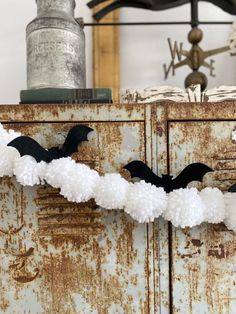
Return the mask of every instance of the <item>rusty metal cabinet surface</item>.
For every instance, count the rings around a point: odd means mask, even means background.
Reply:
[[[94,313],[123,314],[153,313],[236,314],[236,243],[235,234],[221,225],[203,225],[190,229],[182,229],[174,228],[160,218],[152,224],[138,224],[121,211],[105,211],[97,208],[93,202],[82,204],[69,203],[59,195],[58,191],[47,185],[33,188],[22,187],[14,179],[2,178],[0,193],[0,290],[0,313],[18,314],[29,313],[55,314]],[[208,185],[220,187],[224,191],[235,178],[236,145],[231,139],[231,132],[236,126],[236,105],[232,103],[184,103],[171,103],[120,105],[42,105],[0,106],[0,121],[4,126],[34,137],[45,147],[60,144],[69,128],[77,123],[84,123],[92,127],[95,131],[88,143],[83,144],[78,153],[73,156],[76,160],[85,162],[95,168],[102,174],[106,172],[122,172],[122,166],[131,160],[138,159],[145,161],[159,174],[168,172],[174,175],[189,163],[194,161],[205,162],[216,170],[213,174],[207,175],[199,188]]]

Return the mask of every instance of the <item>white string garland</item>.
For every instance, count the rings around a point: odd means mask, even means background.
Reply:
[[[48,164],[44,162],[37,163],[33,157],[29,156],[20,157],[20,155],[16,149],[6,145],[15,138],[22,135],[12,130],[6,131],[0,123],[0,136],[1,140],[0,151],[0,177],[6,176],[11,177],[15,175],[17,181],[24,186],[32,186],[47,183],[53,187],[60,189],[60,194],[70,201],[78,203],[94,199],[97,205],[109,210],[116,209],[122,209],[134,219],[141,223],[153,222],[155,218],[162,216],[176,227],[192,227],[203,222],[216,223],[224,222],[227,227],[236,232],[236,193],[227,193],[223,194],[219,189],[208,187],[199,192],[196,188],[188,188],[175,190],[167,194],[163,188],[159,188],[144,181],[133,183],[129,182],[123,178],[117,173],[108,173],[101,177],[98,172],[89,168],[88,165],[77,163],[69,157],[54,160]]]

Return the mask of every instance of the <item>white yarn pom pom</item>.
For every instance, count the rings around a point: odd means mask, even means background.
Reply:
[[[192,227],[200,224],[204,221],[205,206],[202,201],[200,197],[196,188],[185,189],[181,189],[175,190],[169,193],[167,210],[164,213],[164,218],[169,221],[171,221],[174,226],[177,227],[179,226],[183,228],[186,227]]]
[[[96,204],[106,209],[121,209],[124,207],[125,203],[126,195],[129,187],[129,183],[124,179],[122,178],[120,174],[116,173],[105,174],[103,177],[100,177],[94,191],[94,196]]]
[[[55,188],[58,188],[62,186],[64,179],[66,180],[74,170],[74,166],[76,165],[75,161],[70,158],[72,157],[68,157],[66,158],[62,158],[54,160],[48,164],[46,171],[44,175],[44,179],[46,180],[48,184]]]
[[[225,217],[225,205],[223,193],[218,189],[216,188],[212,188],[208,187],[204,189],[199,194],[202,200],[205,205],[206,210],[205,211],[204,217],[204,221],[211,223],[219,223],[223,221]]]
[[[2,124],[0,124],[0,131],[1,145],[6,145],[11,141],[17,137],[21,136],[21,133],[17,132],[13,131],[15,130],[10,130],[8,131],[3,128]]]
[[[224,196],[226,211],[226,216],[224,222],[228,229],[233,230],[235,233],[236,231],[236,193],[226,193]]]
[[[167,204],[167,197],[165,192],[163,188],[158,188],[155,186],[142,180],[142,181],[131,184],[128,190],[126,198],[126,202],[124,210],[134,219],[141,223],[154,221],[154,219],[160,216],[166,208]]]
[[[0,149],[0,177],[7,176],[12,177],[13,175],[13,171],[15,160],[20,157],[20,155],[18,151],[14,148],[9,146],[2,146],[1,144]]]
[[[94,189],[99,179],[99,175],[96,171],[91,169],[87,166],[83,164],[74,164],[70,169],[69,173],[64,177],[62,181],[60,194],[67,198],[70,202],[85,202],[92,198]]]
[[[45,162],[36,163],[38,162],[31,156],[26,155],[17,159],[16,159],[14,167],[14,173],[18,182],[22,184],[24,186],[33,186],[41,183],[42,181],[43,172],[45,171],[46,167],[47,166]]]

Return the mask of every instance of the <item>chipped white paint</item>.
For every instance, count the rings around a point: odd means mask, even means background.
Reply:
[[[212,89],[210,89],[203,93],[202,97],[202,101],[213,102],[223,101],[230,100],[235,100],[236,98],[236,86],[220,86]]]
[[[159,86],[155,87],[152,87],[141,90],[130,89],[122,90],[120,96],[120,101],[123,103],[130,103],[134,102],[143,103],[148,103],[152,102],[168,100],[184,102],[188,101],[188,96],[185,91],[177,87],[167,86]]]
[[[158,86],[142,90],[128,89],[121,91],[120,98],[122,103],[130,103],[134,102],[143,103],[159,102],[163,101],[186,102],[214,102],[230,100],[236,100],[236,86],[222,86],[207,90],[201,93],[200,85],[194,85],[184,90],[177,87],[167,86]]]
[[[133,125],[132,126],[126,125],[119,127],[122,141],[121,146],[121,150],[118,152],[116,158],[115,156],[115,161],[118,163],[125,164],[128,160],[132,161],[138,159],[139,151],[139,144],[136,136],[138,129],[137,131],[137,126]]]
[[[234,129],[231,134],[231,137],[233,141],[236,141],[236,130]]]
[[[83,298],[81,294],[76,293],[72,293],[72,297],[75,304],[75,306],[77,313],[81,313],[81,308],[83,308],[85,312],[83,313],[95,314],[99,314],[97,310],[92,309],[89,303],[88,304],[84,298]]]
[[[188,101],[191,102],[201,102],[202,100],[201,88],[200,85],[191,85],[193,86],[189,86],[186,90],[187,95],[188,93]]]

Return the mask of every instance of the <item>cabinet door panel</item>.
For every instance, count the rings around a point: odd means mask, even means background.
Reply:
[[[236,235],[222,224],[216,225],[204,224],[193,228],[180,229],[172,227],[171,246],[172,254],[171,258],[172,276],[172,285],[173,313],[216,314],[236,314],[236,277],[235,273],[236,257]],[[168,126],[169,137],[168,144],[169,168],[171,174],[176,175],[186,166],[190,163],[195,162],[202,162],[212,167],[215,171],[206,175],[202,183],[196,185],[200,188],[207,186],[216,186],[225,191],[236,179],[236,145],[232,138],[232,132],[236,126],[236,121],[169,121]]]
[[[98,208],[92,201],[85,204],[71,204],[59,195],[58,191],[46,185],[32,188],[20,186],[14,179],[1,178],[0,221],[0,312],[12,314],[31,313],[80,314],[93,313],[149,313],[149,288],[148,229],[145,224],[138,224],[121,211],[106,211]],[[74,157],[77,161],[84,161],[102,173],[120,171],[123,165],[134,159],[145,160],[145,125],[143,121],[118,122],[85,122],[95,130],[88,143],[83,143]],[[66,133],[75,123],[63,123],[25,123],[5,124],[5,127],[11,128],[33,137],[41,143],[45,148],[57,145],[62,143]]]

